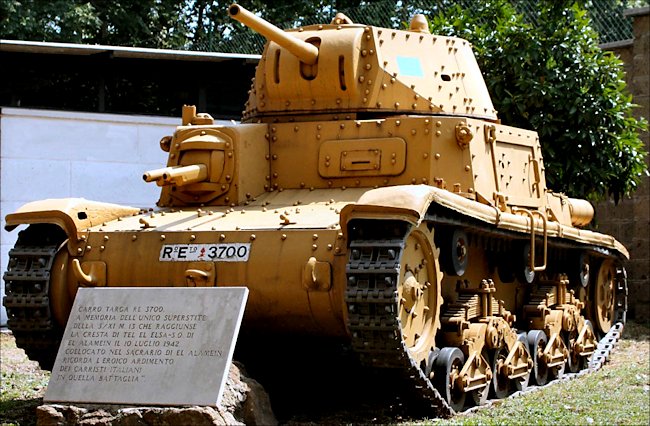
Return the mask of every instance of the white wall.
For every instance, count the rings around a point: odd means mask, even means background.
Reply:
[[[117,203],[139,207],[153,207],[158,198],[159,189],[154,183],[146,184],[141,177],[145,170],[162,167],[166,164],[167,154],[159,148],[159,141],[163,136],[172,134],[176,126],[180,124],[180,118],[136,116],[36,110],[3,107],[0,111],[0,215],[3,219],[0,234],[0,271],[6,271],[9,249],[14,245],[19,229],[10,232],[4,231],[5,215],[14,211],[26,202],[49,198],[79,197],[97,201]],[[6,324],[6,313],[3,306],[0,312],[0,324]],[[0,280],[1,284],[0,294],[4,297],[4,280]]]

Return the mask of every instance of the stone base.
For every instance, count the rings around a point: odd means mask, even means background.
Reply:
[[[192,425],[232,425],[241,424],[276,425],[277,421],[272,411],[268,395],[260,384],[246,375],[241,365],[232,363],[220,407],[201,406],[185,407],[139,407],[116,405],[84,404],[70,405],[54,404],[42,405],[37,408],[37,424],[41,426],[82,425]]]

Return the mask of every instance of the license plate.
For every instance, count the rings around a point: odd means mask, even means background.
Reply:
[[[250,250],[250,243],[225,243],[223,244],[168,244],[161,247],[159,261],[166,261],[179,262],[186,261],[214,261],[237,262],[244,262],[248,261]]]

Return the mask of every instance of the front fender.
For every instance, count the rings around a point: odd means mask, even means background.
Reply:
[[[137,214],[140,210],[134,207],[91,201],[80,198],[67,198],[63,199],[48,199],[28,203],[20,207],[17,211],[6,216],[5,230],[10,231],[20,225],[27,224],[48,223],[57,225],[64,230],[70,239],[76,241],[87,228],[121,217]]]
[[[344,207],[341,212],[341,225],[345,232],[347,226],[343,226],[353,219],[393,219],[404,220],[417,226],[422,221],[429,206],[434,198],[435,188],[425,185],[401,185],[374,189],[367,191],[359,198],[355,204],[350,204]]]

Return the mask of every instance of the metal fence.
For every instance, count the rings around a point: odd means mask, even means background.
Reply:
[[[465,8],[469,8],[476,4],[476,0],[431,0],[427,1],[417,0],[387,1],[364,1],[361,8],[339,10],[355,22],[390,28],[402,28],[414,13],[422,13],[428,16],[433,16],[453,4],[457,4]],[[599,35],[601,43],[632,39],[632,24],[631,19],[623,14],[627,4],[627,0],[594,0],[585,2],[585,6],[591,19],[593,27]],[[216,42],[193,46],[193,50],[198,50],[253,54],[260,54],[266,39],[251,31],[224,38]],[[286,29],[300,26],[330,22],[338,11],[326,8],[320,11],[319,16],[305,17],[285,22],[274,22],[278,27]],[[512,0],[513,5],[523,16],[525,20],[534,23],[537,5],[537,0]]]
[[[609,2],[603,2],[598,0],[594,0],[587,9],[592,20],[594,29],[598,32],[601,43],[605,43],[631,39],[633,38],[632,18],[624,16],[625,6],[618,1],[613,7],[608,7]]]

